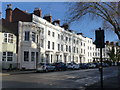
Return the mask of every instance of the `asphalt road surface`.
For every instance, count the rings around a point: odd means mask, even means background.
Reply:
[[[3,76],[2,81],[2,88],[84,88],[86,86],[90,85],[99,81],[100,79],[100,73],[98,69],[84,69],[80,70],[75,70],[63,71],[55,72],[41,73],[37,73],[21,74],[13,75]],[[104,71],[104,79],[106,78],[113,77],[118,75],[118,67],[107,67],[103,69]]]

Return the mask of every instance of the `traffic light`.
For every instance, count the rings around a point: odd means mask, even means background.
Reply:
[[[104,30],[101,30],[101,28],[98,28],[100,29],[95,31],[95,37],[96,35],[95,39],[96,37],[95,44],[97,48],[98,48],[102,47],[100,48],[104,48],[105,47],[104,38]]]

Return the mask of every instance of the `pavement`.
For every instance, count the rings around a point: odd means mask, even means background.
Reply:
[[[1,72],[0,75],[0,76],[13,75],[22,74],[26,74],[35,73],[37,71],[33,70],[28,70],[24,71],[18,70],[7,71],[5,70]]]

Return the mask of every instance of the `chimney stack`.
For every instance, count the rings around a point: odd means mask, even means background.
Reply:
[[[6,13],[6,21],[11,22],[12,22],[12,4],[8,4],[7,6]]]
[[[106,41],[106,45],[109,45],[109,41]]]
[[[114,45],[114,42],[111,42],[111,45]]]
[[[52,23],[52,17],[49,13],[48,15],[46,15],[42,18],[44,19],[51,23]]]
[[[55,26],[56,24],[60,26],[60,19],[56,20],[54,20],[53,23]]]
[[[34,10],[34,14],[40,17],[42,17],[42,12],[40,8],[35,8]]]
[[[83,33],[77,33],[77,35],[83,35]],[[92,39],[92,38],[91,37],[91,39]]]
[[[70,29],[69,28],[69,25],[66,23],[61,26],[62,27],[66,30]]]

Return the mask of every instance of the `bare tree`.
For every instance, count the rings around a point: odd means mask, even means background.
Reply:
[[[68,12],[69,17],[68,19],[68,23],[70,23],[74,21],[78,21],[79,20],[88,14],[89,16],[90,14],[90,18],[95,19],[102,18],[105,30],[106,29],[110,29],[108,30],[112,29],[117,35],[120,41],[120,16],[119,18],[120,14],[120,2],[75,2],[73,3],[69,3],[69,8],[68,10],[69,14]]]

